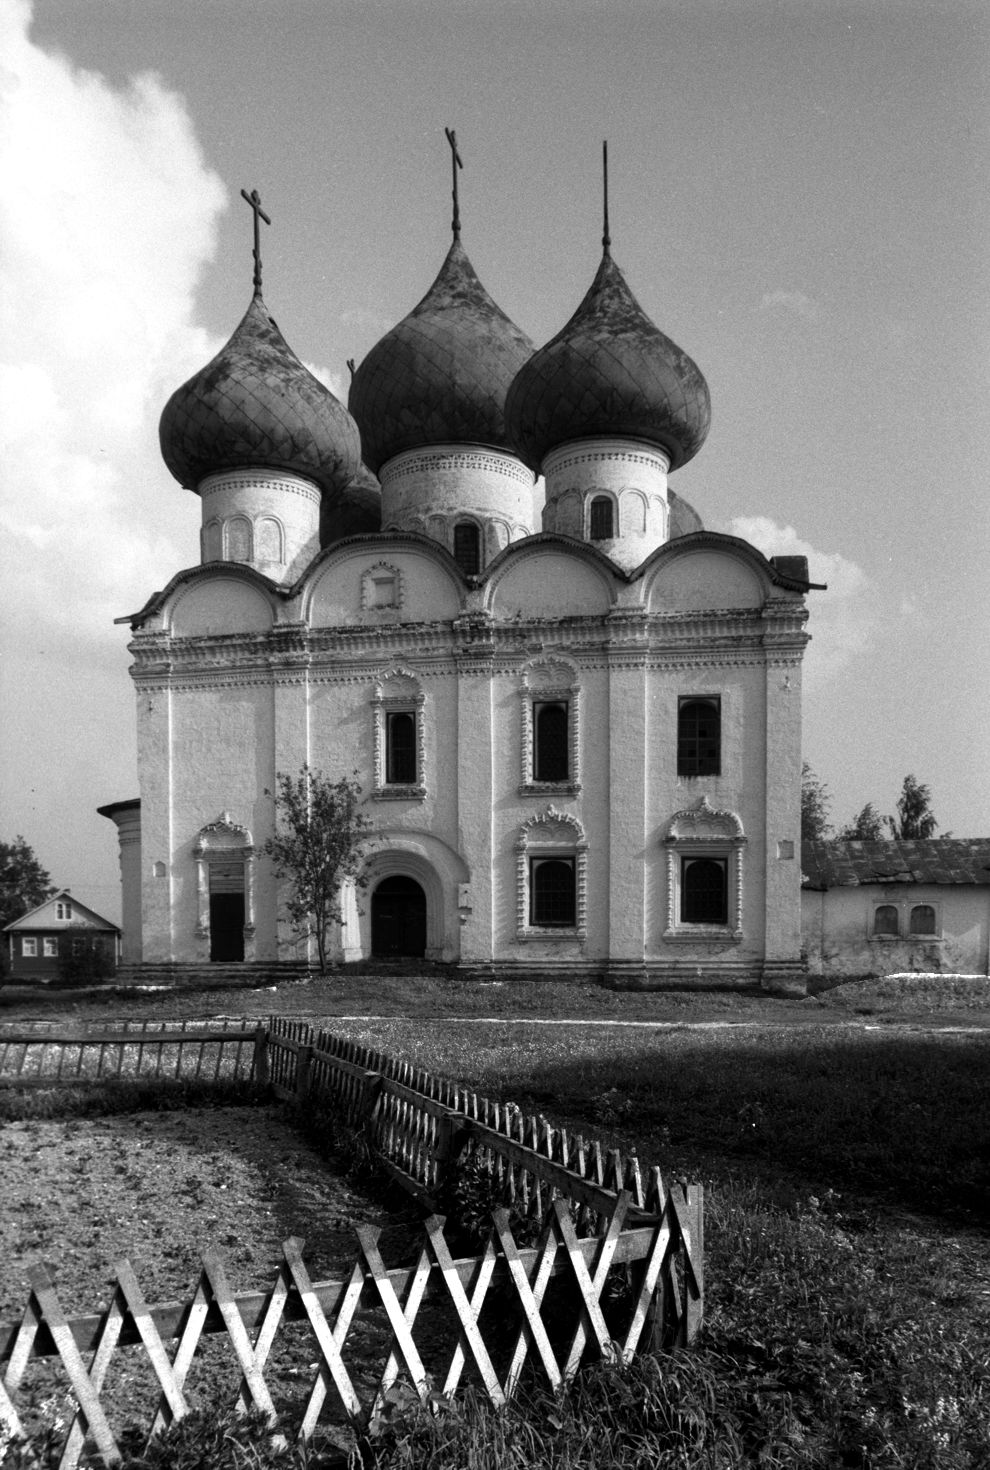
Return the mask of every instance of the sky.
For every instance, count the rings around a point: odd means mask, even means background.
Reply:
[[[158,456],[157,420],[166,398],[229,338],[252,296],[251,214],[239,190],[257,188],[273,224],[263,230],[265,300],[294,351],[342,396],[347,370],[426,293],[450,243],[450,159],[443,128],[458,132],[463,243],[489,293],[539,345],[560,330],[591,282],[601,255],[600,142],[609,139],[611,250],[643,308],[700,365],[711,387],[714,420],[706,447],[671,480],[710,528],[744,536],[766,553],[807,554],[813,581],[805,672],[804,755],[829,790],[837,826],[870,802],[891,813],[906,773],[929,785],[941,833],[989,835],[990,568],[990,295],[988,291],[990,7],[976,0],[378,0],[0,0],[0,841],[23,833],[54,880],[112,919],[120,914],[115,829],[95,807],[138,795],[128,627],[113,624],[198,558],[199,499],[172,480]]]

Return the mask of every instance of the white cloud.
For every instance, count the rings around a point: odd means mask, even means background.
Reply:
[[[179,491],[166,509],[147,488],[163,482],[156,430],[157,414],[171,390],[211,357],[217,346],[194,321],[194,294],[201,269],[212,255],[226,193],[204,161],[183,101],[150,72],[119,88],[30,42],[30,7],[22,0],[3,0],[0,9],[0,425],[4,462],[0,520],[10,556],[2,593],[22,627],[63,624],[77,634],[107,638],[113,616],[141,605],[162,571],[189,562],[189,526]]]
[[[820,321],[823,314],[821,304],[803,292],[778,289],[772,292],[764,294],[760,302],[760,310],[780,310],[791,313],[803,319],[813,323]]]
[[[876,589],[861,567],[838,552],[822,552],[800,537],[792,526],[781,527],[768,517],[736,517],[725,527],[726,531],[751,543],[766,556],[793,555],[808,557],[810,581],[827,584],[827,591],[808,593],[809,619],[808,630],[813,636],[805,657],[804,680],[807,688],[812,689],[835,681],[858,654],[868,647],[878,634],[880,614]]]

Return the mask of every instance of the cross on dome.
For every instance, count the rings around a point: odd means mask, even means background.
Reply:
[[[262,208],[261,204],[260,195],[257,189],[252,190],[250,194],[242,187],[241,192],[242,197],[253,210],[253,248],[254,270],[253,283],[255,295],[260,296],[262,291],[262,266],[260,246],[260,232],[259,221],[263,220],[267,225],[271,226],[271,219]]]

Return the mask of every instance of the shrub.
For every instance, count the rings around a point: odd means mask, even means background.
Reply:
[[[60,938],[58,968],[59,983],[65,986],[83,986],[97,984],[113,977],[116,972],[116,963],[112,938],[108,939],[106,935],[90,930],[84,926],[69,925]]]

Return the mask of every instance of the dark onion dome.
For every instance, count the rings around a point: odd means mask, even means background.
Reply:
[[[533,344],[498,307],[481,284],[459,240],[455,239],[432,286],[415,309],[373,347],[353,375],[348,404],[360,427],[364,460],[373,472],[402,451],[443,443],[476,444],[511,451],[505,429],[504,408],[508,386],[533,350]]]
[[[325,547],[347,536],[367,532],[378,532],[381,528],[381,491],[378,480],[362,463],[357,473],[341,494],[333,497],[323,496],[320,509],[320,546]]]
[[[695,363],[648,319],[633,295],[607,250],[591,287],[567,325],[525,364],[511,385],[506,406],[506,422],[518,455],[537,473],[548,452],[560,445],[587,437],[620,436],[643,440],[658,446],[670,456],[672,470],[690,460],[703,444],[710,425],[710,398],[707,383]]]
[[[314,481],[326,493],[337,493],[351,481],[360,466],[360,442],[356,424],[338,399],[306,369],[285,341],[259,294],[255,294],[247,311],[228,343],[203,369],[173,393],[162,413],[159,430],[161,451],[169,471],[184,487],[195,490],[207,475],[236,468],[266,468],[286,470]]]

